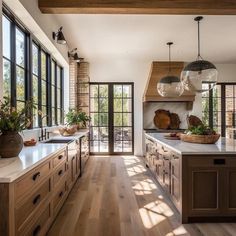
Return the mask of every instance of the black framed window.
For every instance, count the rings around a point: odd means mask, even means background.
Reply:
[[[34,99],[35,109],[33,112],[34,116],[33,123],[33,127],[39,127],[39,116],[38,112],[40,108],[39,105],[39,67],[39,47],[34,42],[32,45],[32,94]]]
[[[16,27],[15,28],[15,55],[16,69],[15,67],[16,73],[16,107],[17,109],[21,109],[24,107],[26,99],[27,99],[26,94],[27,93],[26,88],[26,34],[20,28]]]
[[[5,16],[3,16],[2,21],[2,29],[3,53],[3,96],[11,98],[11,82],[12,64],[13,64],[12,57],[12,46],[11,41],[12,37],[11,30],[11,23],[10,19]]]
[[[34,115],[32,128],[42,126],[47,126],[60,124],[64,121],[63,114],[63,68],[51,56],[37,40],[15,17],[4,5],[3,9],[2,24],[2,30],[3,40],[2,44],[3,48],[3,97],[8,96],[11,100],[11,104],[18,109],[20,109],[24,107],[26,101],[33,98],[36,108],[32,112]],[[40,110],[43,115],[38,115]]]
[[[236,138],[235,130],[236,126],[236,83],[219,83],[211,90],[209,92],[203,93],[202,100],[202,106],[203,114],[202,115],[204,123],[214,129],[218,132],[224,137],[232,137]]]

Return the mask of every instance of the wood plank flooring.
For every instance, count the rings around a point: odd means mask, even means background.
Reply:
[[[236,224],[231,223],[211,224],[180,224],[178,219],[179,215],[175,209],[154,181],[150,173],[146,168],[141,158],[133,156],[92,156],[87,165],[83,177],[77,182],[48,234],[50,236],[150,236],[172,236],[176,235],[207,236],[236,236]]]

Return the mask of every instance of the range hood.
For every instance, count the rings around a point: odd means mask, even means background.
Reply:
[[[169,68],[169,62],[159,62],[153,61],[155,62],[152,62],[149,76],[144,93],[143,100],[145,102],[188,102],[192,103],[195,99],[195,94],[192,93],[188,91],[184,91],[184,93],[179,97],[172,98],[170,97],[161,97],[157,91],[157,84],[160,79],[166,75],[167,75]],[[180,76],[181,72],[184,67],[184,62],[171,62],[171,74],[178,76]]]

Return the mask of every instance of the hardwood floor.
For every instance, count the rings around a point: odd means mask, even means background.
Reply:
[[[133,156],[104,156],[98,157],[92,156],[87,165],[84,175],[76,184],[48,234],[50,236],[150,236],[172,236],[176,235],[207,236],[223,236],[236,235],[236,224],[231,223],[211,224],[187,224],[183,225],[179,223],[178,218],[179,217],[177,212],[156,184],[140,158]]]

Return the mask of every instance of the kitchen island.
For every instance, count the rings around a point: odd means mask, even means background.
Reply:
[[[180,213],[182,223],[199,222],[223,222],[232,221],[236,222],[236,141],[229,139],[222,138],[215,144],[200,144],[188,143],[177,140],[168,140],[164,138],[164,134],[156,133],[146,133],[146,151],[145,160],[147,167],[149,167],[152,173],[165,192],[170,198]]]

